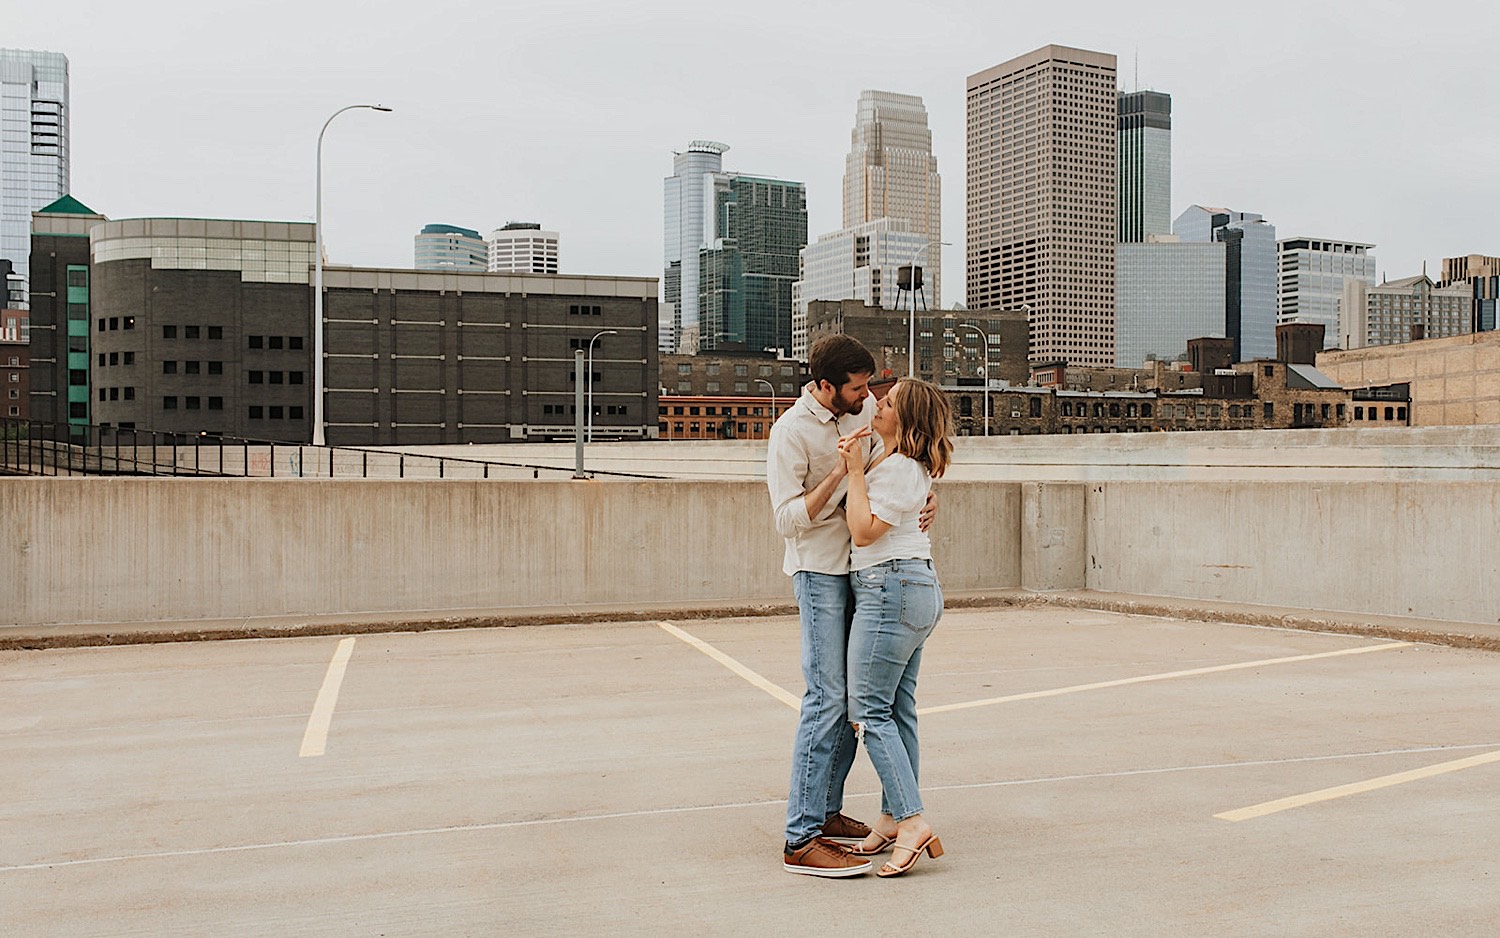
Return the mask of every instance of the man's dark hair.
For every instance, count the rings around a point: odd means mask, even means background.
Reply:
[[[837,390],[847,384],[853,374],[874,374],[875,366],[873,357],[867,348],[854,338],[840,333],[823,337],[812,346],[809,357],[809,375],[816,384],[826,381]]]

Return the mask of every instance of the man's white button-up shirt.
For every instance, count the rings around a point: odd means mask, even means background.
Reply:
[[[867,396],[860,413],[836,417],[813,396],[811,383],[805,386],[798,401],[777,420],[771,431],[767,454],[767,480],[778,533],[785,539],[784,572],[790,575],[803,571],[835,575],[848,574],[851,542],[842,504],[847,490],[847,478],[841,480],[816,519],[808,515],[805,496],[829,475],[841,458],[836,447],[840,437],[871,424],[876,406],[873,395]],[[861,441],[868,461],[873,435]]]

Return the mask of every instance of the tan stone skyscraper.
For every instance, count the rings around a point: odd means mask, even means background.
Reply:
[[[1051,45],[967,77],[967,305],[972,309],[1030,309],[1032,361],[1063,359],[1076,365],[1113,366],[1114,362],[1114,269],[1116,229],[1117,125],[1116,56]]]
[[[941,241],[941,184],[925,107],[921,97],[867,89],[861,93],[843,180],[843,229],[848,229],[884,218],[907,220],[911,232],[924,235],[931,241]],[[928,284],[927,295],[930,301],[939,296],[941,249],[934,244],[918,259]]]

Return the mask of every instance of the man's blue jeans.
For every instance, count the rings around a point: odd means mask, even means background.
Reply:
[[[843,788],[854,759],[857,741],[848,720],[846,666],[849,626],[853,610],[849,576],[802,572],[794,574],[793,584],[801,621],[802,668],[806,689],[803,696],[793,755],[786,830],[787,843],[795,845],[819,834],[827,818],[842,810]]]
[[[850,574],[856,606],[848,647],[849,715],[860,728],[864,745],[882,783],[882,812],[899,821],[923,811],[918,783],[919,753],[915,691],[924,643],[942,615],[943,594],[930,560],[893,560]]]

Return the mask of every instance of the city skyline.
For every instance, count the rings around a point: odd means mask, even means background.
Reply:
[[[1495,134],[1469,117],[1483,85],[1483,38],[1500,16],[1474,3],[1461,15],[1432,17],[1452,28],[1419,28],[1424,55],[1388,65],[1411,41],[1411,26],[1304,11],[1293,34],[1224,24],[1210,11],[1121,10],[1100,4],[1078,10],[1072,26],[1046,14],[979,11],[966,4],[938,5],[912,31],[831,49],[818,39],[842,20],[830,12],[797,9],[804,28],[777,51],[731,46],[709,55],[688,49],[688,37],[713,21],[706,10],[669,20],[662,9],[593,12],[583,26],[567,9],[510,16],[475,10],[461,32],[441,16],[390,33],[347,31],[336,45],[321,41],[341,18],[337,11],[305,10],[306,28],[293,37],[247,18],[227,41],[221,23],[190,17],[185,3],[159,3],[145,19],[175,23],[174,30],[146,32],[135,14],[106,10],[86,23],[53,21],[39,8],[22,8],[8,23],[7,46],[62,52],[71,62],[73,195],[115,218],[154,215],[305,220],[312,216],[312,145],[322,119],[348,102],[379,101],[397,109],[390,115],[351,115],[330,130],[325,151],[325,217],[330,263],[398,265],[409,261],[411,232],[434,219],[506,214],[546,218],[570,235],[570,270],[652,276],[659,270],[659,170],[674,146],[703,137],[734,141],[741,166],[807,183],[811,230],[837,230],[849,101],[869,87],[921,96],[928,108],[938,162],[953,167],[963,160],[963,76],[1048,43],[1096,49],[1118,56],[1121,90],[1160,88],[1173,95],[1173,214],[1196,202],[1257,206],[1287,234],[1328,232],[1379,244],[1380,276],[1399,277],[1451,255],[1500,253],[1488,234],[1486,210],[1500,186],[1481,171]],[[1247,85],[1210,67],[1224,47],[1257,40],[1257,74],[1359,88],[1358,95],[1279,99],[1272,80]],[[445,71],[421,64],[441,51],[449,68],[514,81],[515,101],[478,109],[439,91]],[[943,225],[954,245],[943,250],[949,276],[963,269],[963,180],[951,172]],[[685,79],[711,60],[729,71],[767,62],[766,81],[743,88]],[[1396,113],[1416,113],[1443,133],[1393,147],[1381,128]],[[432,173],[453,149],[486,154],[492,165],[483,178]],[[534,67],[553,58],[588,64],[559,72]],[[616,67],[623,77],[602,88],[594,77]],[[377,3],[368,8],[373,22],[400,8]],[[493,43],[454,41],[469,34],[495,35]],[[1216,146],[1225,137],[1242,141],[1234,153]]]

